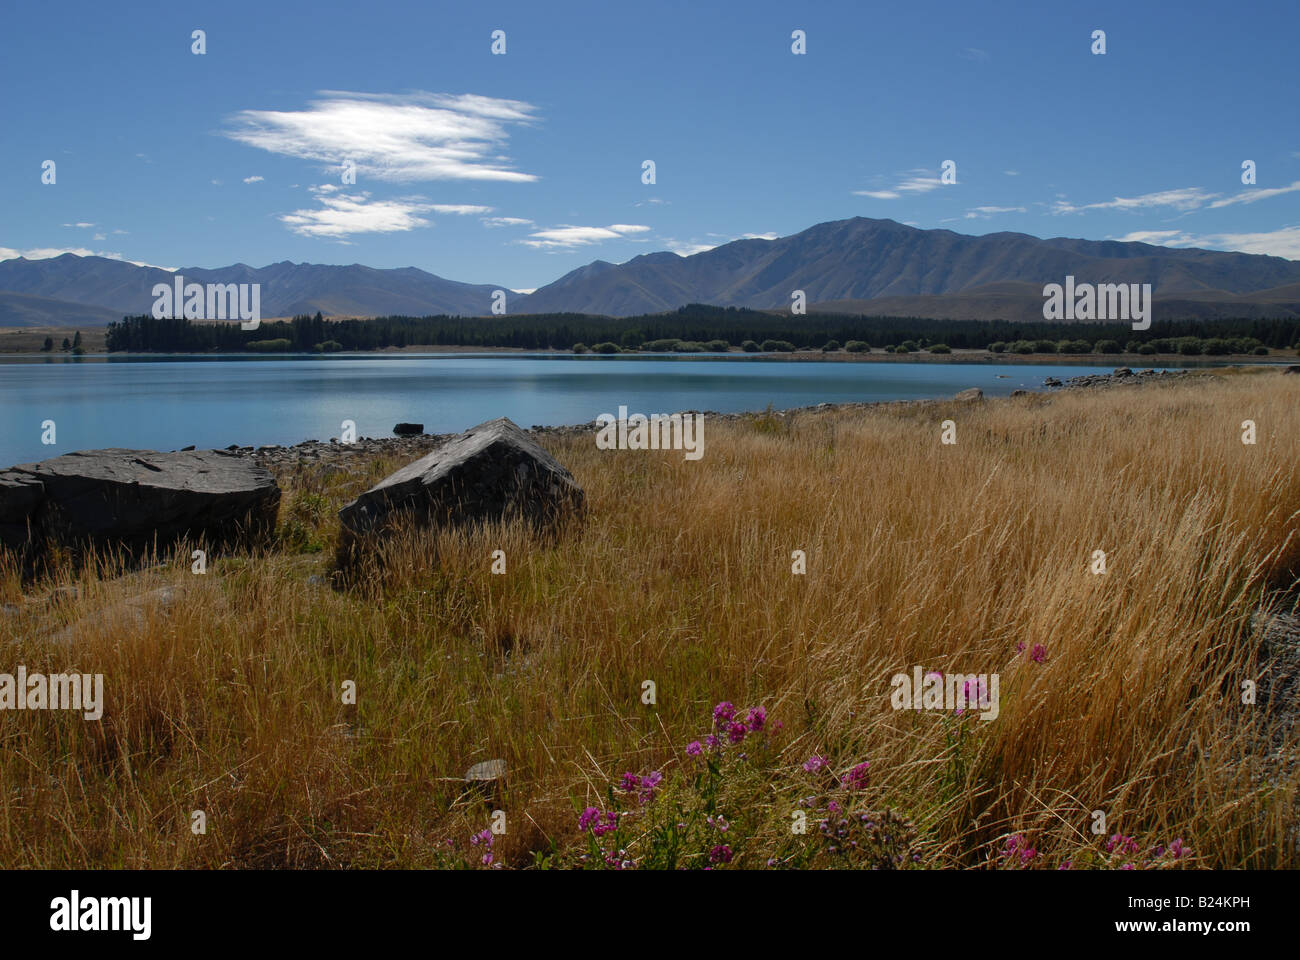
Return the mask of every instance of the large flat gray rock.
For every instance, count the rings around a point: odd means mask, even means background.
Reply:
[[[549,526],[582,511],[586,496],[569,471],[516,424],[504,417],[475,426],[436,450],[398,470],[340,510],[344,549],[350,552],[361,538],[393,531],[404,517],[416,526],[431,528],[519,517]]]
[[[20,465],[0,473],[0,536],[5,546],[31,554],[50,542],[78,552],[86,547],[120,549],[132,554],[157,544],[160,548],[184,536],[218,546],[252,544],[273,532],[281,491],[270,473],[249,459],[221,451],[184,451],[169,453],[114,448],[71,453],[38,463]]]
[[[0,471],[0,545],[13,550],[24,550],[29,538],[33,517],[44,499],[44,489],[40,481],[33,477],[14,470]]]

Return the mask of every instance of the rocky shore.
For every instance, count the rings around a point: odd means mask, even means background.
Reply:
[[[274,472],[298,469],[319,471],[321,479],[361,470],[357,465],[380,455],[401,460],[414,460],[441,446],[459,433],[385,437],[361,437],[349,445],[335,440],[310,440],[289,446],[229,446],[226,451],[253,458],[258,464]],[[1193,374],[1186,370],[1144,370],[1137,372],[1123,366],[1110,374],[1088,375],[1061,380],[1051,377],[1044,378],[1042,392],[1170,382],[1184,379]],[[710,411],[678,411],[683,414],[703,413],[712,422],[741,422],[767,416],[783,419],[808,412],[861,410],[888,407],[917,407],[950,403],[949,399],[829,403],[778,410],[725,413]],[[597,428],[594,421],[590,423],[555,426],[533,425],[529,431],[540,439],[587,434]],[[982,400],[982,392],[962,391],[957,400]],[[1013,396],[1034,394],[1040,391],[1014,391]]]

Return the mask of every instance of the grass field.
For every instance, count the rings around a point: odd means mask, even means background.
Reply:
[[[264,554],[212,558],[204,576],[191,574],[189,556],[114,578],[84,573],[24,586],[12,572],[0,581],[7,670],[103,673],[106,705],[99,722],[61,711],[0,712],[0,867],[504,867],[1296,867],[1297,734],[1263,703],[1243,703],[1243,683],[1265,672],[1250,617],[1264,604],[1294,610],[1300,557],[1300,377],[1261,371],[1193,376],[1177,384],[952,404],[757,415],[739,423],[706,422],[704,459],[687,462],[680,452],[598,451],[589,435],[545,440],[587,492],[586,522],[549,544],[515,525],[395,543],[386,571],[348,592],[324,586],[342,504],[401,464],[376,460],[365,475],[319,480],[309,470],[284,474],[278,547]],[[892,676],[923,670],[1001,676],[999,715],[892,709]],[[95,612],[163,586],[179,599],[124,616]],[[506,761],[504,782],[467,789],[465,770],[490,758]],[[954,421],[956,444],[941,443],[941,421]],[[1242,443],[1243,420],[1256,424],[1257,443]],[[505,551],[506,573],[490,572],[496,549]],[[71,643],[48,636],[73,624]]]
[[[106,328],[89,326],[83,329],[68,327],[41,327],[0,329],[0,353],[41,353],[44,341],[48,337],[52,338],[54,347],[49,356],[56,358],[65,358],[71,355],[61,350],[62,341],[66,338],[71,342],[77,332],[81,332],[83,349],[88,353],[102,353],[105,348]]]

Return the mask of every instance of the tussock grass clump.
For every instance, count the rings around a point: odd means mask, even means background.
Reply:
[[[832,866],[873,867],[1295,866],[1296,737],[1240,693],[1262,670],[1250,617],[1263,604],[1293,603],[1300,562],[1300,377],[1194,377],[1175,385],[1072,392],[1020,401],[810,412],[709,423],[704,459],[691,463],[678,452],[600,451],[586,434],[545,441],[587,492],[585,524],[546,541],[520,523],[398,538],[368,580],[341,591],[320,582],[338,538],[336,508],[399,464],[383,462],[325,481],[289,472],[276,551],[212,558],[198,577],[181,551],[173,562],[111,578],[92,570],[25,587],[12,569],[0,578],[7,669],[104,673],[103,720],[55,710],[0,713],[0,863],[8,867]],[[914,670],[1001,675],[999,716],[891,708],[891,677]],[[92,618],[105,607],[168,586],[180,599],[146,606],[126,624]],[[503,758],[509,773],[494,796],[469,788],[462,778],[472,763]],[[485,835],[493,808],[506,811],[506,833]],[[957,444],[939,442],[945,419],[956,421]],[[191,833],[192,811],[205,811],[207,834]],[[1257,444],[1240,442],[1245,419],[1257,424]],[[505,551],[506,573],[491,573],[494,550]],[[1093,810],[1105,813],[1105,834],[1092,834]],[[55,644],[49,635],[72,626],[75,640]],[[711,712],[740,703],[730,720]],[[808,832],[791,830],[802,809]]]

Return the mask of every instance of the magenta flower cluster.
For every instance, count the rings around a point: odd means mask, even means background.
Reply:
[[[1037,856],[1037,852],[1030,844],[1027,838],[1022,834],[1017,833],[1009,837],[1005,842],[1002,850],[999,855],[1001,859],[1012,864],[1026,865]]]
[[[1121,864],[1119,869],[1127,870],[1152,867],[1156,861],[1165,860],[1178,861],[1190,857],[1192,850],[1178,837],[1167,845],[1159,844],[1149,849],[1140,863],[1128,862]],[[1136,857],[1141,849],[1135,838],[1116,833],[1108,839],[1104,846],[1107,853],[1123,857]]]
[[[1105,850],[1109,853],[1118,853],[1122,855],[1132,855],[1137,853],[1139,849],[1138,845],[1133,837],[1129,837],[1119,833],[1116,833],[1108,839],[1105,845]]]
[[[589,830],[593,835],[598,837],[617,829],[619,814],[613,810],[603,813],[596,807],[586,807],[579,818],[579,829],[584,832]]]
[[[1190,853],[1190,849],[1185,846],[1180,837],[1171,842],[1168,847],[1158,846],[1152,851],[1157,858],[1167,854],[1173,859],[1177,860]]]
[[[472,846],[483,846],[485,850],[480,861],[482,865],[492,867],[494,860],[492,849],[494,842],[494,838],[490,829],[484,829],[471,837],[470,842]]]
[[[686,746],[687,756],[700,757],[706,748],[715,751],[721,748],[724,742],[735,744],[743,742],[748,735],[764,731],[767,726],[767,715],[764,707],[754,707],[742,712],[729,701],[722,701],[713,708],[713,732],[705,736],[702,741],[698,740],[693,741]]]
[[[1147,869],[1159,866],[1159,861],[1166,860],[1178,861],[1190,856],[1191,850],[1179,837],[1167,845],[1159,844],[1151,848],[1143,859],[1136,861],[1129,859],[1118,865],[1118,869],[1127,870]],[[1121,833],[1116,833],[1107,839],[1103,846],[1106,853],[1118,858],[1133,858],[1139,855],[1141,847],[1135,838]],[[1074,860],[1065,860],[1058,866],[1057,870],[1070,870],[1074,868]],[[1001,854],[1006,858],[1012,851],[1008,840],[1008,849]],[[1110,866],[1116,865],[1111,861]]]
[[[848,790],[861,790],[867,785],[867,777],[870,763],[865,761],[856,765],[841,778],[841,785]]]
[[[638,803],[642,805],[653,800],[664,775],[658,771],[653,771],[649,774],[642,777],[630,772],[623,773],[621,784],[621,790],[636,795]]]

